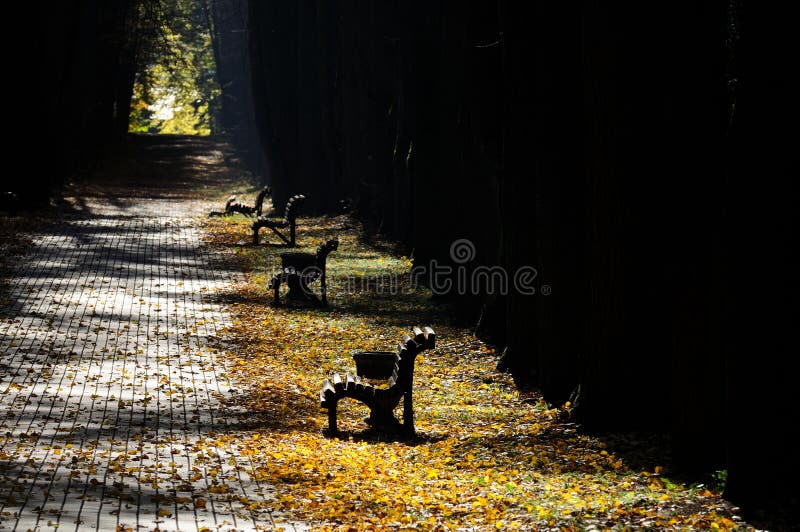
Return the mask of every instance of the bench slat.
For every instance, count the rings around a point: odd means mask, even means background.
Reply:
[[[335,389],[328,378],[326,378],[323,384],[322,391],[325,397],[328,399],[335,397],[336,393]]]
[[[430,326],[424,327],[424,331],[426,343],[426,349],[435,349],[435,343],[436,335],[434,331]]]
[[[333,376],[333,385],[336,392],[342,392],[344,389],[344,385],[341,377],[339,373],[334,373]]]
[[[409,351],[413,351],[416,347],[416,343],[413,338],[411,338],[408,334],[404,334],[401,342]]]

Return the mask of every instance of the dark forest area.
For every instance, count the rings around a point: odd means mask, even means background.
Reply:
[[[460,320],[498,347],[498,365],[512,374],[519,388],[539,390],[551,404],[573,403],[575,418],[587,432],[642,431],[669,434],[675,466],[690,479],[727,469],[726,498],[749,513],[797,513],[800,467],[795,362],[798,355],[795,238],[797,158],[796,86],[789,82],[795,64],[796,24],[782,9],[738,0],[669,3],[627,2],[511,2],[507,0],[472,0],[461,2],[210,0],[201,3],[209,16],[220,93],[214,133],[228,137],[259,183],[271,185],[274,203],[281,207],[293,194],[307,194],[307,214],[357,213],[369,234],[389,239],[412,255],[415,264],[449,267],[451,286],[437,297],[456,303]],[[46,190],[89,168],[128,133],[134,78],[159,48],[158,0],[65,0],[23,9],[13,17],[26,25],[25,52],[8,44],[7,84],[13,85],[14,129],[35,173],[29,179],[5,173],[3,190],[14,192],[23,206],[46,202]],[[484,268],[535,275],[533,291],[460,290],[458,275]],[[468,244],[467,257],[453,255],[458,242]]]

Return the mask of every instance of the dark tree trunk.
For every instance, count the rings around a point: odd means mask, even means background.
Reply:
[[[253,101],[251,96],[250,61],[248,50],[248,8],[246,0],[208,0],[209,25],[212,29],[212,42],[216,66],[217,80],[221,89],[218,126],[220,130],[213,132],[229,135],[237,150],[254,172],[259,175],[264,174],[263,161],[259,156],[261,150],[257,144],[255,126],[253,119]],[[217,102],[209,102],[209,106],[213,106]]]
[[[792,60],[793,20],[785,11],[762,9],[750,4],[741,21],[741,41],[736,51],[740,77],[736,92],[736,102],[730,137],[729,181],[725,190],[728,207],[726,217],[727,315],[728,379],[728,481],[725,496],[749,511],[764,510],[769,513],[791,511],[796,519],[798,513],[798,495],[796,481],[800,468],[797,450],[799,420],[794,368],[798,350],[796,330],[798,294],[796,248],[797,177],[797,112],[792,113],[796,96],[787,66]]]
[[[505,294],[455,283],[445,296],[458,303],[461,321],[476,324],[506,353],[502,362],[522,384],[539,388],[549,402],[560,404],[580,390],[578,416],[591,429],[646,429],[672,432],[676,468],[696,474],[724,467],[727,444],[732,498],[753,502],[760,462],[745,454],[749,446],[760,449],[761,463],[776,467],[797,425],[756,411],[752,393],[763,395],[781,416],[789,416],[797,400],[785,391],[785,356],[791,346],[788,286],[793,186],[788,178],[788,137],[769,121],[791,107],[781,51],[789,48],[774,35],[743,47],[741,103],[730,144],[733,161],[726,177],[724,170],[727,92],[724,87],[726,2],[710,0],[668,7],[638,3],[587,2],[577,5],[476,0],[464,3],[386,2],[364,6],[349,0],[293,6],[267,0],[251,3],[255,112],[280,197],[301,186],[321,193],[316,209],[330,211],[340,199],[355,204],[368,229],[397,238],[413,249],[417,265],[448,264],[469,280],[477,267],[502,266],[510,277],[523,268],[535,268],[534,295],[513,287]],[[760,261],[746,268],[767,278],[771,293],[738,294],[737,277],[743,249]],[[755,309],[769,321],[755,330],[770,334],[762,343],[738,341]],[[475,252],[466,263],[451,260],[450,244],[468,238]],[[747,435],[741,437],[725,431],[746,413]],[[750,217],[744,200],[759,200]],[[796,469],[796,459],[782,458],[781,463]]]
[[[269,180],[273,188],[273,201],[277,206],[284,205],[291,195],[301,193],[311,196],[311,191],[297,190],[298,160],[297,145],[298,131],[297,108],[297,4],[290,2],[259,1],[249,3],[249,12],[251,47],[251,66],[256,122],[268,167]]]
[[[10,19],[40,25],[33,47],[19,52],[21,64],[14,82],[19,85],[18,98],[14,105],[26,112],[17,122],[23,129],[27,152],[33,139],[48,150],[47,157],[38,165],[36,179],[10,179],[3,189],[15,191],[27,202],[45,202],[48,198],[47,191],[70,175],[91,169],[104,146],[119,137],[120,128],[126,125],[131,86],[130,75],[131,57],[127,50],[128,34],[129,0],[86,1],[64,1],[42,8],[37,4],[14,6],[20,13]],[[7,47],[19,50],[19,45],[13,42]]]

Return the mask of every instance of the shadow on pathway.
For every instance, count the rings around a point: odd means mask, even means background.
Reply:
[[[177,137],[133,137],[88,180],[67,186],[53,208],[59,215],[23,237],[25,243],[3,273],[7,293],[0,308],[0,529],[199,530],[205,527],[223,530],[294,528],[269,510],[274,488],[249,477],[250,462],[236,452],[237,431],[251,424],[249,413],[225,406],[237,393],[228,381],[218,347],[224,345],[222,331],[231,319],[213,295],[226,290],[239,276],[202,245],[196,217],[207,211],[224,190],[241,181],[243,173],[225,162],[232,154],[226,144],[209,139]]]

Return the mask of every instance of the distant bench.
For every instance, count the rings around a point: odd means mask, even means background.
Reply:
[[[253,207],[236,202],[236,196],[232,195],[228,198],[223,211],[211,211],[209,214],[210,217],[217,216],[224,216],[231,215],[235,213],[239,213],[248,216],[262,216],[263,204],[266,197],[271,195],[271,188],[267,186],[261,190],[257,196]]]
[[[348,397],[364,403],[371,409],[367,424],[379,429],[400,430],[408,435],[414,435],[413,390],[414,363],[417,355],[423,351],[435,348],[435,333],[431,327],[418,328],[414,327],[412,336],[404,335],[395,352],[366,352],[356,353],[353,357],[356,363],[357,376],[346,374],[344,380],[337,372],[326,378],[320,391],[320,406],[328,410],[329,435],[337,435],[337,411],[338,401]],[[388,379],[388,387],[379,388],[363,381],[361,378]],[[394,416],[393,410],[403,398],[403,424]]]
[[[253,245],[259,245],[259,230],[264,227],[271,229],[285,244],[288,247],[295,247],[296,243],[296,222],[301,205],[305,202],[306,198],[304,195],[295,195],[290,198],[286,205],[283,219],[276,219],[260,216],[252,223],[253,237]],[[288,229],[290,233],[288,237],[281,233],[281,229]]]
[[[289,252],[281,253],[282,271],[271,278],[270,287],[274,292],[273,305],[280,305],[280,297],[279,293],[281,284],[285,282],[289,289],[286,299],[302,299],[313,303],[318,306],[327,306],[326,260],[330,253],[338,249],[339,243],[338,239],[332,239],[320,245],[315,254],[296,252]],[[319,298],[309,289],[309,284],[320,279],[321,296]]]

